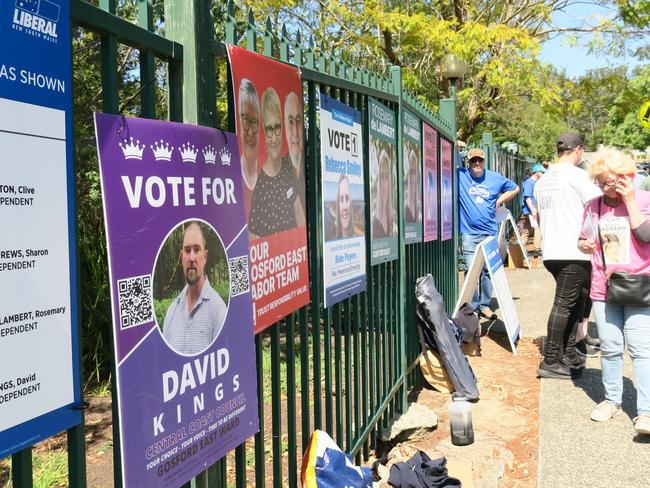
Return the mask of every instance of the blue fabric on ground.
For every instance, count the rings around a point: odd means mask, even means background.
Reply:
[[[333,449],[326,448],[322,457],[317,457],[315,467],[317,484],[319,488],[334,488],[347,487],[372,488],[372,468],[363,467],[359,468],[362,474],[360,475],[358,471],[350,467],[351,463],[350,459],[344,452]]]

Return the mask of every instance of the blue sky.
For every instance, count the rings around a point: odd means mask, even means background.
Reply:
[[[619,58],[611,56],[606,56],[600,53],[590,55],[585,47],[579,46],[570,47],[567,43],[567,36],[560,35],[542,45],[540,59],[547,63],[553,64],[560,69],[564,69],[569,77],[579,77],[589,69],[608,66],[616,66],[626,63],[630,68],[640,63],[632,58]],[[575,26],[585,22],[593,25],[598,22],[598,16],[612,17],[612,11],[606,8],[593,5],[583,4],[570,6],[565,13],[556,13],[554,17],[555,23],[562,27]],[[583,37],[581,41],[586,42],[591,38]]]

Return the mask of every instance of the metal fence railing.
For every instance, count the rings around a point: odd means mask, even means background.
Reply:
[[[215,34],[210,0],[165,0],[164,37],[156,33],[164,24],[154,18],[151,0],[139,0],[136,23],[117,17],[118,0],[99,0],[99,7],[81,0],[71,0],[73,24],[99,37],[102,111],[109,113],[121,113],[120,48],[126,46],[137,51],[140,91],[137,115],[234,129],[233,94],[222,70],[226,62],[225,43],[237,44],[300,67],[305,95],[307,206],[311,303],[265,330],[255,337],[260,432],[194,480],[193,486],[298,486],[300,460],[313,429],[326,430],[341,447],[362,463],[376,446],[380,432],[394,416],[407,408],[407,393],[419,380],[414,368],[420,351],[415,313],[414,288],[416,278],[431,272],[450,312],[458,292],[456,238],[405,245],[403,237],[402,109],[407,109],[438,131],[439,137],[454,143],[453,130],[455,123],[433,112],[420,100],[403,89],[400,67],[390,67],[386,72],[359,66],[302,40],[299,32],[290,38],[283,27],[278,37],[269,21],[260,32],[250,11],[246,23],[236,18],[235,4],[228,3],[224,35]],[[367,265],[367,291],[326,309],[323,304],[321,276],[320,153],[317,118],[319,91],[356,108],[362,113],[362,125],[368,133],[368,100],[371,96],[392,108],[397,113],[398,191],[400,234],[398,260],[374,266]],[[86,486],[83,427],[68,432],[69,486]],[[14,456],[13,481],[15,487],[32,486],[31,454],[29,449]],[[113,410],[115,485],[121,484],[117,409]],[[368,143],[364,153],[365,181],[369,181]],[[167,95],[163,103],[158,95],[162,89]],[[74,118],[89,117],[89,113],[76,113]],[[497,158],[497,165],[512,164]],[[366,222],[370,222],[368,204]]]

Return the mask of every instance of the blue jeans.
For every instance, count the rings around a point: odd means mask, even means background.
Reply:
[[[599,301],[593,301],[593,309],[595,314],[601,349],[601,357],[602,379],[605,392],[605,399],[612,404],[620,405],[622,401],[623,385],[623,355],[626,342],[634,367],[637,392],[637,415],[650,414],[650,307],[638,307],[617,305]]]
[[[489,277],[489,273],[486,266],[484,266],[480,276],[478,288],[475,291],[470,304],[473,309],[478,312],[482,309],[490,306],[493,289],[493,285]],[[462,252],[464,259],[464,270],[466,276],[473,260],[475,251],[479,243],[491,235],[476,235],[461,233],[461,240]]]

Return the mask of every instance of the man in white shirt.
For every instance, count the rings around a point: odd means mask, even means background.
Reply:
[[[588,298],[591,275],[591,263],[588,255],[582,254],[576,246],[581,229],[584,204],[602,194],[589,178],[586,172],[578,167],[583,157],[583,142],[577,134],[567,133],[558,136],[557,147],[558,160],[540,179],[535,186],[534,193],[540,220],[544,266],[553,276],[556,282],[555,298],[548,320],[544,357],[537,371],[539,376],[544,378],[571,379],[571,368],[584,368],[584,359],[577,355],[575,349],[575,326],[582,320]]]

